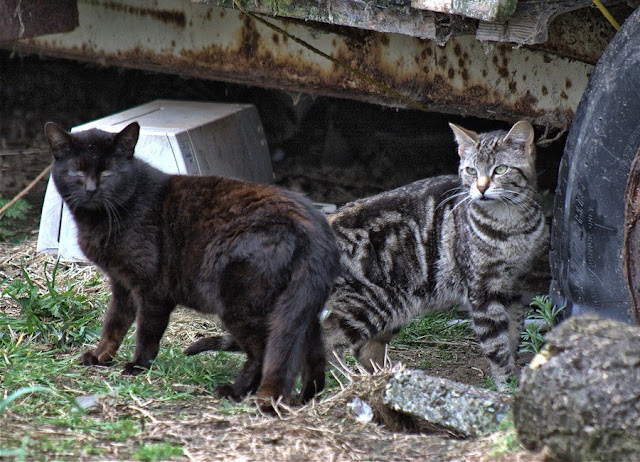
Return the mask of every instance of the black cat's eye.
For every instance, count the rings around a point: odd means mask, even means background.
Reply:
[[[82,171],[78,170],[70,170],[69,169],[68,174],[70,177],[84,177],[85,175],[86,174]]]
[[[113,172],[109,170],[104,170],[101,174],[102,177],[108,177],[114,174],[113,173]]]
[[[499,165],[494,169],[494,173],[498,175],[501,175],[505,173],[508,169],[509,168],[505,165]]]
[[[470,175],[476,175],[477,173],[477,169],[472,167],[466,167],[466,172]]]

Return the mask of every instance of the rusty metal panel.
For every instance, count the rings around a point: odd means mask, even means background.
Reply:
[[[306,93],[362,100],[399,107],[406,105],[383,91],[297,43],[235,10],[170,0],[125,0],[119,1],[81,0],[78,4],[81,26],[72,32],[16,42],[11,48],[18,51],[35,52],[114,65],[125,66]],[[387,34],[348,28],[316,28],[314,24],[268,18],[288,32],[435,111],[507,120],[523,118],[552,127],[566,127],[573,116],[593,66],[582,62],[507,44],[487,46],[470,36],[454,37],[443,48],[432,41],[396,34]]]
[[[0,4],[0,41],[9,41],[49,34],[69,31],[78,26],[77,0],[2,0]]]
[[[399,33],[416,37],[431,39],[436,38],[438,26],[433,12],[413,9],[409,6],[410,1],[372,0],[363,1],[343,0],[320,1],[316,0],[297,0],[293,2],[279,2],[271,0],[239,0],[240,5],[248,11],[275,17],[298,19],[306,21],[311,21],[333,25],[353,27],[381,32]],[[192,2],[228,8],[235,8],[234,0],[192,0]]]

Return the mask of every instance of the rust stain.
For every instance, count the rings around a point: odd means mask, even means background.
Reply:
[[[510,120],[525,118],[532,120],[544,120],[552,127],[571,119],[572,113],[561,107],[551,115],[538,107],[538,99],[529,92],[518,95],[518,85],[514,80],[501,82],[496,86],[493,66],[501,79],[509,79],[511,48],[498,46],[486,69],[485,61],[470,58],[458,42],[438,49],[427,41],[420,41],[412,60],[422,72],[404,72],[396,57],[389,59],[388,40],[384,34],[357,31],[352,33],[341,28],[340,39],[334,39],[332,56],[434,110]],[[243,17],[231,45],[211,45],[196,50],[186,49],[180,52],[156,51],[150,48],[140,47],[109,55],[96,51],[89,43],[82,51],[84,58],[92,54],[94,60],[106,64],[113,63],[146,69],[258,86],[369,101],[397,106],[402,104],[376,87],[334,64],[319,65],[305,60],[300,49],[286,53],[281,52],[274,45],[286,47],[287,38],[269,31],[262,34],[251,19]],[[492,83],[485,81],[490,74]],[[567,78],[566,88],[572,86]]]
[[[103,3],[94,1],[89,4],[98,5],[111,10],[137,16],[144,16],[153,18],[167,24],[171,24],[182,29],[186,27],[186,17],[184,12],[176,10],[177,11],[162,10],[151,8],[146,8],[130,6],[114,2],[107,2]]]

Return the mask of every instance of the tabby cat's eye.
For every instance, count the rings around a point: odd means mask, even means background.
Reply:
[[[471,175],[476,175],[478,170],[472,167],[466,167],[466,172]]]
[[[507,171],[508,167],[504,165],[499,165],[494,169],[494,173],[498,175],[502,175],[503,174]]]

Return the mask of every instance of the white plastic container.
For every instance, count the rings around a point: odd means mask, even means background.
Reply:
[[[162,100],[158,100],[73,128],[71,132],[79,132],[94,128],[109,132],[119,132],[130,123],[137,121],[141,128],[135,155],[167,173],[204,175],[213,174],[260,183],[273,183],[273,176],[270,156],[259,115],[254,106],[247,104],[231,104]],[[37,248],[39,252],[58,252],[60,257],[66,260],[87,261],[78,246],[75,223],[50,178],[46,191],[40,224]]]

